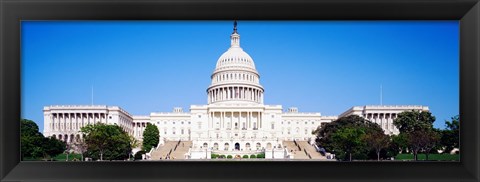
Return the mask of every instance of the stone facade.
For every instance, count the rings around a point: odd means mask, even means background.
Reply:
[[[151,123],[157,126],[160,132],[160,140],[161,144],[167,141],[192,141],[193,144],[190,157],[204,156],[205,152],[227,153],[231,151],[237,151],[254,154],[266,150],[273,151],[266,156],[278,158],[287,156],[288,151],[284,151],[282,142],[295,140],[302,141],[312,141],[316,137],[311,133],[323,124],[337,119],[337,116],[323,116],[319,113],[300,113],[296,107],[285,109],[280,105],[267,105],[263,104],[264,89],[260,82],[260,75],[257,71],[253,60],[240,46],[240,36],[235,28],[230,37],[231,45],[229,49],[221,55],[211,76],[212,81],[206,91],[207,105],[190,105],[190,112],[184,112],[182,108],[174,108],[173,112],[159,113],[152,113],[146,116],[133,116],[119,107],[115,106],[48,106],[44,108],[44,135],[53,136],[66,141],[71,142],[82,137],[79,131],[84,125],[99,123],[116,124],[140,141],[147,123]],[[340,117],[355,114],[362,116],[381,124],[387,133],[392,134],[399,133],[396,129],[392,127],[391,123],[398,113],[413,108],[417,110],[417,106],[365,106],[363,107],[354,107],[339,116]],[[418,106],[421,110],[428,110],[428,107]]]
[[[410,111],[414,110],[422,112],[423,111],[429,111],[429,108],[427,106],[409,105],[380,105],[372,106],[366,105],[368,106],[355,106],[350,109],[339,115],[339,117],[342,117],[354,114],[365,118],[368,120],[378,124],[385,132],[385,134],[399,134],[399,131],[393,124],[394,119],[396,119],[398,114],[405,111]]]

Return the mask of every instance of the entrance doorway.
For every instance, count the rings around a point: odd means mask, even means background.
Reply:
[[[240,150],[240,144],[239,143],[235,143],[235,150]]]

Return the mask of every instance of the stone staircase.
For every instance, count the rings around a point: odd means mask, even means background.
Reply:
[[[326,159],[326,156],[322,156],[319,152],[316,151],[315,147],[311,145],[306,141],[297,141],[297,144],[305,151],[301,151],[312,158],[310,159]],[[306,150],[306,153],[305,152]]]
[[[168,141],[163,145],[159,146],[157,150],[152,151],[151,156],[151,160],[160,160],[161,157],[163,161],[169,155],[170,155],[170,159],[185,159],[184,154],[188,152],[188,149],[192,146],[192,142],[190,141]]]
[[[185,159],[185,155],[188,151],[191,146],[192,148],[193,142],[191,141],[183,141],[179,143],[179,144],[174,152],[172,152],[171,157],[174,159]]]
[[[293,153],[294,158],[295,159],[310,159],[300,147],[300,149],[299,151],[299,147],[296,146],[294,141],[283,141],[283,146],[285,146],[289,152]],[[300,151],[301,149],[303,151]],[[293,152],[292,151],[293,149]]]
[[[159,146],[156,150],[152,151],[151,156],[151,160],[160,160],[160,156],[162,159],[166,159],[165,158],[170,151],[170,150],[174,151],[173,150],[178,142],[179,141],[168,141],[163,144],[164,145]]]

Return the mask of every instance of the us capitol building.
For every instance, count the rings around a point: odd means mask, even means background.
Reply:
[[[128,133],[141,141],[145,127],[149,123],[156,125],[160,132],[160,144],[148,153],[149,158],[155,160],[177,153],[177,158],[190,159],[201,159],[210,158],[211,154],[220,154],[237,156],[264,153],[266,158],[285,159],[302,158],[301,154],[305,153],[305,159],[321,158],[314,149],[317,146],[311,145],[316,137],[311,133],[323,124],[335,120],[339,117],[355,114],[377,123],[383,128],[386,134],[399,134],[398,129],[394,127],[393,122],[398,113],[408,110],[429,111],[427,106],[389,106],[385,105],[373,106],[359,106],[353,107],[338,116],[323,116],[319,113],[301,113],[294,107],[284,110],[281,105],[264,105],[264,89],[260,82],[260,75],[256,68],[253,60],[240,46],[240,35],[237,31],[237,26],[235,21],[233,32],[230,36],[231,43],[229,49],[221,55],[211,76],[211,83],[206,90],[208,105],[190,105],[190,112],[184,112],[182,108],[175,107],[172,112],[158,113],[154,112],[146,116],[134,116],[117,106],[99,106],[93,105],[85,106],[71,105],[49,106],[44,107],[44,136],[52,136],[70,144],[83,138],[80,128],[89,124],[102,123],[119,125]],[[299,148],[304,148],[303,152],[293,152]]]

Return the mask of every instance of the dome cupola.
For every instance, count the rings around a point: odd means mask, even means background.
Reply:
[[[216,67],[211,77],[212,81],[210,86],[207,90],[209,104],[214,103],[228,102],[232,101],[237,102],[246,102],[263,103],[263,87],[260,85],[259,80],[260,76],[257,71],[253,60],[240,46],[240,36],[237,30],[237,23],[235,20],[233,32],[230,36],[230,48],[224,53],[220,57],[217,61]]]

